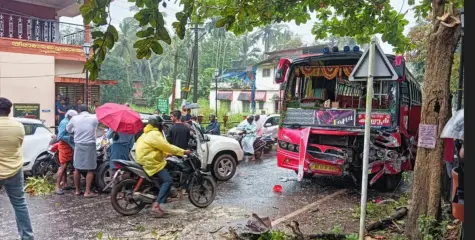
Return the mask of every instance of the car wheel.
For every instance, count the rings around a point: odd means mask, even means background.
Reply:
[[[112,171],[110,168],[109,161],[105,161],[99,166],[95,180],[96,181],[96,185],[100,191],[106,192],[107,193],[111,191],[111,189],[103,189],[112,181],[113,175]]]
[[[236,171],[237,166],[236,161],[232,156],[228,154],[225,154],[220,156],[214,161],[212,174],[217,180],[222,181],[226,181],[232,178],[234,175]]]

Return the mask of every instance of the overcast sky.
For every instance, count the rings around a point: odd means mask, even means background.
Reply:
[[[127,17],[131,17],[135,14],[129,10],[129,7],[132,6],[132,3],[128,3],[127,0],[115,0],[111,5],[111,14],[113,26],[114,25],[118,26],[122,19]],[[312,27],[316,20],[314,17],[305,24],[297,25],[293,22],[287,23],[290,29],[301,36],[304,44],[311,45],[314,41],[315,37],[312,35],[311,31]],[[176,21],[175,14],[176,12],[180,11],[181,7],[174,3],[175,1],[167,2],[167,8],[162,11],[167,13],[166,21],[168,25],[167,29],[171,30],[171,23]],[[395,10],[399,10],[403,13],[407,11],[409,7],[406,0],[390,0],[391,4]],[[406,35],[409,31],[410,27],[414,25],[415,21],[413,12],[409,10],[405,17],[409,22],[409,26],[406,26],[405,33]],[[71,23],[82,24],[82,16],[78,16],[74,18],[68,18],[64,17],[60,19],[63,22],[67,22]],[[386,43],[382,43],[382,49],[387,53],[393,53],[392,46]]]

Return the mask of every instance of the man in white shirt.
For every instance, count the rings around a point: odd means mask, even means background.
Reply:
[[[80,196],[80,171],[87,171],[86,182],[86,189],[83,195],[88,198],[97,196],[97,194],[91,192],[91,187],[94,177],[94,172],[97,166],[96,139],[96,133],[99,122],[95,116],[88,113],[88,106],[83,104],[78,107],[79,115],[72,117],[66,128],[69,133],[73,133],[75,146],[73,159],[73,163],[75,170],[74,175],[74,179],[76,191],[75,194]]]

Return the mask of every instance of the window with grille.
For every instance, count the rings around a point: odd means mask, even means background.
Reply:
[[[267,69],[263,69],[263,73],[262,76],[265,77],[270,77],[271,69],[269,68],[265,68]]]
[[[250,101],[242,101],[242,109],[244,113],[249,113],[250,111]]]
[[[258,102],[258,108],[259,110],[263,110],[264,108],[264,102],[260,101],[262,102]]]

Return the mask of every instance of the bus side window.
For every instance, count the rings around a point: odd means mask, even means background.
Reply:
[[[409,105],[410,100],[409,97],[409,85],[407,81],[405,81],[401,83],[401,93],[402,99],[401,103],[407,105]]]

